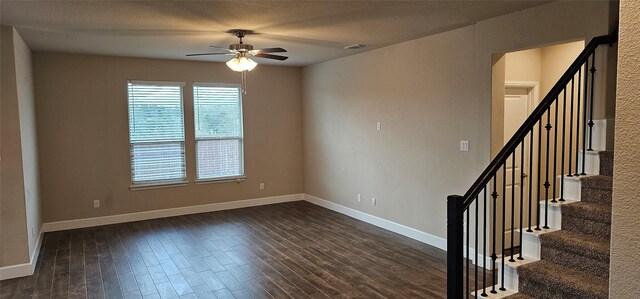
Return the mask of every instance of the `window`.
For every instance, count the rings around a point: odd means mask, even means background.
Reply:
[[[194,83],[193,89],[194,97],[194,114],[196,149],[196,180],[228,179],[244,177],[243,147],[243,134],[242,103],[240,86],[233,84],[222,84]]]
[[[163,184],[186,181],[185,146],[182,91],[184,83],[158,82],[129,81],[128,86],[129,129],[132,185]]]

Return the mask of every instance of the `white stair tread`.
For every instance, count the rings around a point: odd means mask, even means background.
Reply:
[[[594,150],[587,150],[586,152],[587,154],[591,154],[595,155],[601,153],[599,152],[604,152],[608,150],[592,149]],[[578,153],[582,153],[584,151],[581,149],[577,151],[580,152]]]
[[[545,229],[541,227],[541,230],[535,230],[535,226],[532,226],[531,229],[534,232],[529,232],[525,229],[523,230],[523,234],[531,235],[537,237],[544,234],[553,232],[558,231],[561,229],[559,228],[551,228]],[[518,232],[521,230],[517,229],[515,230]]]
[[[548,205],[551,207],[559,207],[565,204],[569,204],[573,203],[580,202],[580,200],[568,199],[564,199],[564,201],[560,201],[559,198],[556,198],[556,202],[551,201],[554,199],[549,199],[548,201]],[[545,205],[545,200],[541,200],[540,203],[541,205]],[[541,210],[541,214],[545,212]]]
[[[495,286],[495,290],[497,291],[497,295],[490,292],[492,288],[491,286],[487,287],[485,291],[488,296],[487,297],[483,297],[481,296],[482,292],[482,288],[474,292],[471,292],[471,295],[476,296],[476,298],[504,298],[506,297],[517,293],[517,291],[510,290],[502,291],[499,290],[500,285],[499,284]],[[477,296],[476,294],[477,291]]]
[[[505,264],[505,267],[516,268],[516,269],[521,266],[537,261],[539,261],[539,259],[525,255],[523,255],[524,260],[520,260],[517,258],[519,254],[514,254],[513,258],[516,262],[512,262],[508,260],[512,257],[510,255],[506,256]],[[502,267],[502,258],[496,260],[496,267]]]
[[[595,176],[598,174],[588,174],[576,176],[577,175],[568,176],[568,174],[565,174],[564,176],[565,179],[570,180],[578,181],[582,178],[593,176]],[[557,178],[562,178],[563,176],[560,174],[561,175],[557,175]]]

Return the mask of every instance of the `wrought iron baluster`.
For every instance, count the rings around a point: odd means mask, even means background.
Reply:
[[[478,213],[479,215],[478,209],[479,207],[478,196],[476,196],[475,201],[475,254],[475,281],[474,296],[477,297],[478,283],[478,250],[479,252],[478,245]]]
[[[505,230],[506,224],[506,178],[507,180],[506,171],[506,159],[503,165],[503,187],[502,191],[503,195],[502,197],[503,201],[502,206],[502,244],[501,248],[502,262],[502,267],[501,286],[498,290],[505,291],[507,290],[504,286],[505,266],[505,240],[506,228]]]
[[[591,93],[590,116],[590,120],[588,124],[589,126],[589,146],[588,151],[593,151],[592,147],[593,137],[593,128],[594,124],[593,120],[594,102],[594,95],[595,75],[596,71],[595,62],[595,56],[596,52],[595,49],[592,55],[592,65],[590,70],[591,74]]]
[[[584,77],[585,81],[584,86],[584,94],[583,125],[583,130],[582,149],[583,147],[582,156],[582,167],[580,175],[586,175],[585,169],[586,163],[586,151],[587,129],[588,131],[587,125],[587,121],[588,99],[588,80],[589,60],[587,59],[585,63],[585,72]]]
[[[530,135],[529,158],[529,198],[528,221],[528,227],[527,232],[533,232],[532,228],[531,230],[532,224],[532,202],[533,196],[532,192],[533,184],[533,155],[534,133],[534,128],[532,127],[530,131]],[[522,243],[521,246],[522,248]]]
[[[575,74],[574,76],[571,80],[571,93],[570,110],[569,133],[569,146],[568,155],[569,153],[568,160],[568,165],[569,167],[567,176],[572,178],[572,156],[573,148],[572,150],[573,140],[573,129],[574,109],[574,105],[575,91],[574,87],[575,83],[574,81],[575,77]]]
[[[562,131],[562,135],[561,158],[561,165],[560,170],[561,175],[560,184],[560,196],[559,201],[565,201],[563,196],[564,192],[564,179],[565,173],[564,175],[565,159],[565,141],[566,119],[566,111],[567,95],[567,91],[566,86],[563,92],[563,107],[562,126],[563,124]]]
[[[576,103],[577,101],[576,118],[576,142],[575,171],[574,176],[580,176],[579,168],[580,136],[580,129],[581,125],[580,120],[581,110],[581,106],[582,74],[582,65],[578,70],[577,98]]]
[[[542,155],[541,157],[542,149],[542,116],[538,121],[538,149],[537,182],[536,186],[537,190],[536,195],[537,193],[537,198],[536,207],[537,211],[536,218],[536,226],[535,230],[541,230],[540,225],[541,214],[540,212],[541,196],[541,192],[540,188],[541,184],[541,167]]]
[[[558,201],[556,199],[557,175],[557,147],[558,141],[557,143],[558,127],[558,106],[559,104],[558,99],[556,96],[555,103],[555,107],[554,130],[554,136],[553,159],[553,174],[552,181],[553,179],[552,197],[554,198],[550,201],[554,203]]]
[[[524,185],[523,186],[525,174],[524,171],[525,160],[524,162],[525,143],[523,138],[521,149],[521,160],[520,167],[521,171],[520,180],[520,222],[519,238],[520,242],[520,247],[518,259],[523,261],[522,252],[522,242],[523,220],[523,207],[524,201],[523,203]],[[512,244],[513,242],[513,233],[512,235]],[[515,161],[515,156],[514,159]],[[513,255],[512,258],[513,260]]]
[[[516,154],[515,149],[512,155],[512,167],[511,180],[512,184],[511,189],[511,240],[510,257],[509,262],[515,262],[514,257],[513,259],[514,253],[514,239],[515,206],[515,175],[516,169],[515,165],[516,159]]]
[[[466,211],[466,265],[466,298],[468,299],[471,291],[469,285],[469,281],[470,277],[469,273],[470,265],[469,267],[470,259],[470,249],[469,236],[470,232],[469,227],[469,216],[470,212],[468,208]]]
[[[549,146],[550,140],[550,131],[552,127],[550,121],[550,117],[551,111],[547,109],[547,123],[545,127],[547,132],[546,155],[546,170],[545,172],[546,178],[544,186],[545,188],[545,199],[544,224],[543,228],[548,230],[548,200],[550,183],[549,182],[549,154],[550,144]]]
[[[487,297],[486,290],[486,272],[487,266],[486,268],[487,252],[486,231],[487,225],[487,190],[488,186],[485,186],[484,190],[483,213],[484,217],[483,218],[483,224],[484,222],[483,229],[483,291],[481,295],[483,297]]]
[[[497,200],[498,196],[497,187],[497,174],[493,174],[493,191],[491,195],[493,202],[493,222],[492,255],[491,254],[492,264],[491,262],[492,270],[491,274],[492,276],[492,289],[489,293],[496,294],[497,292],[495,286],[497,285],[496,280],[496,259],[497,261],[496,247],[497,233],[496,235],[497,227]]]

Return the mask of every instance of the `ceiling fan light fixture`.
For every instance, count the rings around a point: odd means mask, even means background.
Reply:
[[[258,64],[254,61],[250,59],[243,56],[241,57],[235,57],[228,61],[226,64],[230,69],[237,72],[250,71],[254,69],[257,65]]]

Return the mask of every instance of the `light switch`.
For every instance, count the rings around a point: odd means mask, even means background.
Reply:
[[[460,143],[460,151],[463,151],[468,152],[469,150],[469,141],[467,140],[461,140]]]
[[[376,127],[379,132],[381,129],[381,122],[377,122]]]

